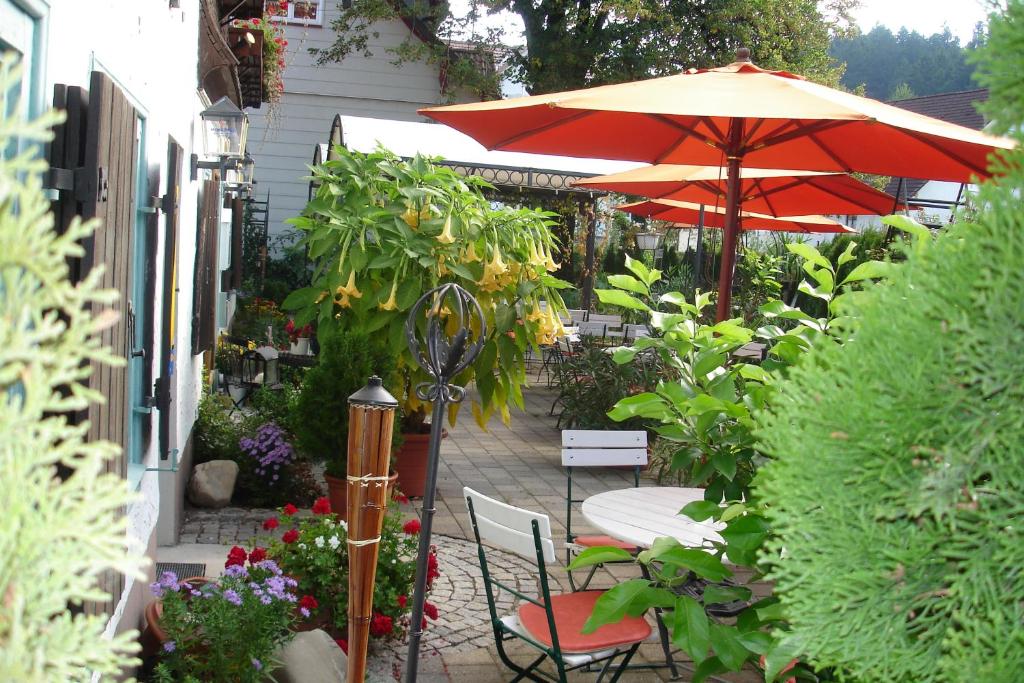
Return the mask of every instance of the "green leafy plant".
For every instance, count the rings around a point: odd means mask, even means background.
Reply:
[[[84,613],[82,603],[108,600],[111,596],[97,587],[97,577],[107,571],[140,577],[141,556],[126,553],[127,519],[121,509],[133,500],[122,478],[105,472],[105,463],[120,452],[115,443],[86,440],[88,424],[70,424],[67,415],[103,399],[88,383],[94,368],[124,363],[99,341],[101,332],[116,323],[115,292],[100,289],[103,265],[96,266],[77,284],[70,283],[68,263],[85,255],[81,243],[92,235],[99,223],[76,219],[59,235],[41,182],[46,169],[39,146],[52,138],[50,127],[62,121],[62,115],[52,111],[29,123],[10,113],[23,111],[17,99],[21,69],[14,54],[0,54],[0,318],[0,490],[5,502],[0,533],[0,680],[29,682],[90,681],[94,674],[114,678],[134,665],[137,633],[130,630],[109,638],[104,636],[110,615]]]
[[[250,554],[237,546],[229,552],[225,574],[213,582],[180,581],[175,572],[165,572],[151,587],[151,592],[163,602],[159,626],[166,635],[153,678],[160,683],[189,680],[217,683],[255,683],[272,679],[276,651],[292,637],[291,627],[301,610],[309,611],[310,600],[300,601],[296,592],[297,582],[282,572],[277,563],[267,558],[264,549],[254,548]]]
[[[385,346],[372,343],[368,335],[358,332],[335,331],[321,336],[321,347],[317,364],[307,371],[295,402],[290,422],[294,428],[298,447],[308,458],[327,463],[327,473],[339,477],[345,477],[349,414],[348,397],[363,387],[371,376],[393,377],[395,363]]]
[[[347,523],[331,513],[329,502],[323,498],[316,501],[309,516],[301,516],[295,506],[287,505],[279,510],[279,515],[264,521],[264,529],[270,531],[282,526],[285,530],[282,538],[271,543],[268,551],[286,573],[297,578],[299,592],[314,596],[322,611],[319,621],[337,638],[345,638],[347,633],[348,585],[348,560]],[[392,500],[384,517],[375,578],[370,636],[380,639],[402,638],[407,628],[415,571],[419,526],[418,519],[403,523],[396,503]],[[439,574],[436,555],[432,549],[428,561],[428,591]],[[432,619],[437,619],[437,609],[430,602],[425,614]]]
[[[427,406],[415,396],[414,386],[429,379],[409,351],[403,327],[410,309],[423,293],[443,282],[456,282],[475,295],[482,308],[488,330],[485,344],[475,363],[454,380],[461,385],[475,380],[480,400],[471,402],[474,416],[482,426],[495,411],[508,423],[510,405],[523,406],[521,387],[526,382],[524,353],[528,347],[552,342],[561,325],[556,314],[566,310],[557,290],[568,285],[548,274],[558,268],[552,257],[556,245],[548,229],[550,214],[527,209],[493,208],[480,191],[490,186],[478,178],[466,177],[420,156],[406,162],[383,150],[363,155],[337,146],[337,158],[312,169],[320,188],[301,216],[289,221],[306,234],[303,241],[315,266],[311,285],[291,293],[283,306],[296,312],[296,325],[317,320],[319,335],[333,331],[362,332],[397,360],[396,376],[385,382],[401,403],[404,431],[421,431]],[[448,418],[454,421],[459,404],[454,404]]]

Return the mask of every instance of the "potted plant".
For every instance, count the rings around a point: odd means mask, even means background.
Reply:
[[[312,325],[308,324],[301,327],[296,326],[293,320],[289,320],[286,324],[284,328],[289,337],[290,345],[290,353],[297,355],[309,355],[309,343],[312,332]]]
[[[319,335],[332,330],[362,332],[398,363],[387,389],[401,402],[403,447],[395,459],[400,488],[409,495],[421,494],[424,484],[406,479],[412,468],[402,457],[421,440],[425,460],[427,405],[416,397],[415,386],[430,379],[409,351],[403,328],[410,308],[424,292],[444,282],[457,282],[475,296],[483,309],[487,329],[485,345],[474,364],[454,380],[463,386],[474,380],[478,391],[472,402],[473,415],[482,427],[496,411],[507,424],[510,403],[523,408],[521,388],[526,381],[524,354],[529,347],[553,342],[561,327],[557,313],[566,311],[558,290],[570,286],[549,274],[557,268],[552,256],[556,247],[549,229],[551,213],[506,207],[493,208],[481,191],[490,186],[480,178],[464,177],[421,156],[405,161],[384,150],[365,155],[336,147],[337,158],[312,169],[320,188],[301,216],[289,221],[304,233],[303,242],[315,264],[312,284],[290,294],[281,306],[295,313],[296,325],[316,321]],[[459,405],[454,405],[448,417],[454,423]]]
[[[373,344],[367,335],[357,332],[331,330],[321,336],[321,346],[317,364],[306,372],[293,410],[291,422],[299,449],[309,458],[326,463],[325,479],[332,508],[344,518],[346,511],[347,485],[346,481],[348,422],[349,416],[348,397],[363,387],[371,375],[386,376],[393,375],[395,367],[384,346]]]
[[[293,622],[309,615],[313,599],[296,593],[297,581],[283,573],[277,563],[267,558],[265,549],[255,548],[249,553],[236,546],[228,555],[225,574],[216,580],[192,579],[182,581],[172,572],[166,572],[150,587],[158,601],[147,607],[148,637],[160,643],[158,651],[159,660],[154,670],[154,681],[200,680],[214,682],[253,682],[271,680],[275,652],[291,638]]]
[[[268,553],[285,573],[297,579],[299,593],[312,596],[318,606],[318,612],[309,616],[308,627],[322,628],[341,641],[347,634],[348,580],[347,524],[331,511],[329,501],[321,498],[313,506],[310,516],[302,516],[294,505],[287,505],[279,510],[280,514],[265,521],[263,527],[268,531],[285,528],[282,538],[269,543]],[[379,639],[401,638],[408,628],[410,603],[415,576],[416,555],[420,528],[418,519],[402,522],[397,505],[393,500],[383,521],[374,589],[371,637]],[[428,559],[428,589],[440,574],[436,554],[432,551]],[[428,602],[424,613],[431,619],[438,618],[437,607]]]

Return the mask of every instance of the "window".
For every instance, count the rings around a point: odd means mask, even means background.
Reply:
[[[325,0],[291,0],[287,2],[273,0],[266,2],[266,12],[288,23],[319,26],[323,26],[323,11]]]

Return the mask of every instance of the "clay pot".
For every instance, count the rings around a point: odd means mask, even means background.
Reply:
[[[347,520],[347,479],[335,477],[325,472],[324,477],[328,491],[328,498],[330,502],[332,512],[336,513],[341,519]],[[387,499],[390,500],[399,477],[398,472],[392,472],[389,477],[387,492]]]
[[[398,475],[398,488],[405,495],[409,497],[423,497],[425,489],[430,434],[404,433],[401,447],[394,452],[392,458],[392,464]]]
[[[146,627],[141,637],[142,651],[142,656],[147,657],[153,655],[160,649],[161,645],[169,639],[167,633],[161,628],[160,621],[162,614],[162,599],[155,599],[145,606],[144,612]],[[183,581],[196,588],[210,582],[206,577],[192,577]]]

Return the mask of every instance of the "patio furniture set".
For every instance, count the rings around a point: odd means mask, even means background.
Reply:
[[[598,682],[608,675],[615,682],[629,667],[634,654],[642,642],[659,641],[664,652],[664,663],[637,665],[644,668],[669,667],[675,679],[682,664],[676,661],[662,610],[654,609],[654,627],[645,617],[626,617],[617,623],[605,625],[591,633],[584,633],[584,625],[604,591],[588,589],[597,568],[595,565],[581,582],[568,571],[571,592],[557,594],[552,591],[546,567],[556,561],[556,544],[548,515],[515,507],[465,487],[463,491],[477,547],[498,654],[503,663],[517,674],[514,680],[565,681],[569,671],[598,669]],[[640,471],[647,463],[647,432],[639,431],[567,430],[562,432],[562,463],[566,473],[566,563],[583,548],[614,546],[635,555],[661,537],[673,537],[688,546],[715,552],[711,542],[723,540],[718,534],[719,524],[696,522],[678,512],[686,503],[704,499],[703,489],[670,487],[640,487]],[[536,562],[539,596],[528,595],[494,578],[488,568],[488,547],[511,552]],[[603,492],[584,499],[573,498],[573,469],[581,467],[632,467],[635,487]],[[538,651],[538,656],[523,665],[513,660],[505,646],[509,640],[520,639]],[[579,503],[583,517],[604,535],[583,535],[572,533],[573,510]],[[502,615],[496,608],[496,596],[504,590],[520,600],[517,612]],[[746,603],[709,606],[708,613],[714,619],[736,614]],[[696,578],[675,589],[692,593],[703,589]],[[554,674],[539,668],[548,659],[553,664]],[[644,578],[650,578],[641,565]]]

